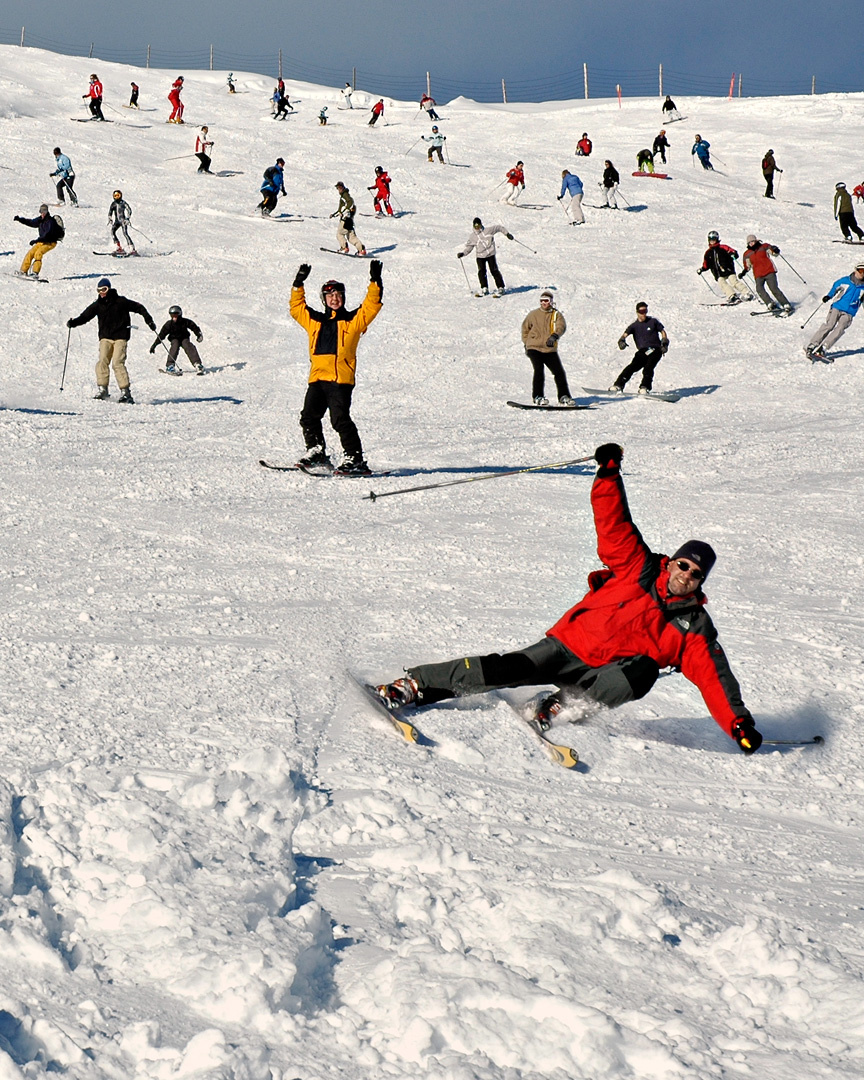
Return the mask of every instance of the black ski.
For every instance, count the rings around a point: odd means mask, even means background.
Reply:
[[[306,466],[296,463],[288,465],[271,463],[259,458],[259,465],[274,471],[298,471],[312,477],[323,478],[339,477],[349,479],[364,479],[384,477],[391,475],[391,470],[379,471],[371,471],[365,474],[341,471],[339,467],[317,466]]]
[[[561,405],[543,405],[522,403],[508,400],[506,404],[517,409],[528,410],[551,411],[574,412],[574,411],[591,409],[593,406],[575,404],[571,406]]]

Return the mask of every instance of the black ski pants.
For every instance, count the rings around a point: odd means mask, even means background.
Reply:
[[[766,190],[763,197],[773,198],[774,185],[774,174],[772,170],[771,172],[764,172],[763,175],[766,182]]]
[[[492,275],[497,287],[502,290],[505,287],[503,278],[497,264],[496,256],[494,255],[485,258],[477,256],[477,260],[478,277],[481,288],[488,288],[487,268]]]
[[[555,381],[557,395],[559,399],[563,396],[570,396],[569,386],[564,368],[557,351],[545,353],[535,349],[527,349],[526,354],[533,365],[532,398],[543,397],[545,384],[545,368],[549,370]]]
[[[200,152],[195,155],[199,160],[201,164],[198,170],[200,172],[209,172],[212,159],[205,152]]]
[[[56,187],[58,202],[62,204],[65,203],[65,193],[68,189],[70,200],[73,204],[77,203],[77,197],[73,191],[75,178],[74,173],[69,176],[58,180]]]
[[[262,191],[262,202],[258,204],[260,208],[269,214],[276,208],[278,199],[278,191]]]
[[[851,232],[855,232],[859,239],[864,238],[864,234],[858,225],[855,216],[854,211],[841,211],[838,216],[839,222],[843,236],[849,240],[851,237]]]
[[[653,659],[640,655],[624,659],[593,669],[552,636],[546,638],[521,650],[503,654],[495,653],[480,657],[465,657],[441,663],[411,667],[407,673],[417,682],[420,693],[418,704],[424,705],[459,696],[481,693],[497,688],[551,684],[560,686],[565,701],[569,690],[573,697],[586,697],[612,708],[643,697],[649,692],[659,675],[659,666]]]
[[[331,425],[339,437],[344,454],[362,456],[362,447],[359,434],[350,414],[351,399],[354,387],[350,385],[324,381],[317,381],[309,384],[300,418],[300,424],[307,449],[319,446],[326,447],[321,420],[328,411]]]
[[[89,102],[89,109],[93,117],[99,121],[104,121],[104,117],[102,113],[102,97],[97,98],[91,98]]]
[[[663,355],[661,347],[650,347],[637,350],[632,361],[624,368],[615,381],[616,385],[623,389],[631,377],[638,371],[642,371],[641,387],[651,391],[653,384],[654,371]]]

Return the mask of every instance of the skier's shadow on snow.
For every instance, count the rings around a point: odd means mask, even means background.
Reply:
[[[506,295],[523,293],[536,290],[545,287],[538,285],[522,285],[524,286],[507,287],[506,291]]]
[[[848,349],[850,350],[837,351],[832,353],[833,358],[838,358],[857,355],[864,353],[864,349]]]
[[[397,246],[396,242],[390,245],[373,248],[367,251],[367,255],[376,256],[394,250]]]
[[[235,362],[237,363],[226,364],[218,366],[211,366],[206,369],[210,373],[214,373],[231,370],[239,371],[244,369],[248,364],[245,362]]]
[[[0,252],[0,256],[10,256],[15,254],[15,252],[13,251],[3,251],[5,252]]]
[[[9,406],[0,406],[0,412],[16,412],[30,415],[47,416],[75,416],[79,414],[69,411],[54,410],[46,409]]]
[[[721,388],[719,384],[708,384],[708,385],[685,388],[676,391],[682,398],[687,397],[693,397],[703,395],[712,394]]]
[[[632,204],[626,208],[627,212],[634,212],[638,213],[648,209],[647,204]]]
[[[245,175],[243,171],[235,170],[220,170],[216,171],[214,175],[221,177],[229,177],[241,175]]]
[[[105,272],[97,272],[93,273],[73,275],[55,279],[59,281],[66,281],[83,280],[97,278],[101,278],[105,276]],[[112,271],[111,276],[112,278],[122,276],[120,272],[116,271]]]

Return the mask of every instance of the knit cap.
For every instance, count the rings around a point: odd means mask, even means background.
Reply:
[[[704,577],[707,577],[716,560],[716,553],[710,545],[702,541],[691,539],[684,543],[672,556],[672,560],[684,558],[695,564],[702,570]]]

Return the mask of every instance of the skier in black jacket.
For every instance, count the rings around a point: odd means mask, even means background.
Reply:
[[[664,128],[659,133],[655,138],[653,142],[652,148],[655,158],[659,155],[664,165],[666,164],[665,150],[669,148],[670,144],[666,138],[666,132]]]
[[[170,342],[168,350],[168,359],[165,370],[170,374],[181,374],[180,370],[176,368],[176,361],[180,348],[182,348],[199,376],[204,374],[202,362],[195,346],[191,340],[191,333],[195,333],[198,343],[203,342],[203,334],[199,326],[190,319],[183,316],[181,306],[174,305],[169,308],[169,319],[158,332],[157,337],[150,348],[150,354],[155,353],[159,343],[166,339]]]
[[[22,262],[19,275],[27,277],[32,268],[32,276],[38,277],[40,273],[44,255],[55,247],[58,241],[62,240],[66,232],[55,218],[51,216],[47,204],[42,204],[39,209],[39,216],[32,219],[26,219],[20,216],[16,215],[13,220],[26,226],[38,229],[38,236],[31,241],[31,245]]]
[[[729,304],[737,304],[743,299],[750,300],[754,299],[754,295],[737,276],[734,261],[738,256],[738,252],[727,245],[720,244],[718,232],[712,230],[708,235],[709,248],[704,253],[702,267],[696,272],[701,275],[707,270],[711,272],[726,297]]]
[[[99,344],[99,359],[96,365],[97,392],[94,399],[101,400],[109,397],[108,389],[110,368],[113,367],[116,381],[121,392],[118,402],[123,403],[134,403],[131,393],[129,376],[125,365],[128,343],[131,333],[130,313],[134,312],[141,315],[150,329],[155,332],[157,328],[152,317],[143,305],[119,295],[112,287],[109,279],[101,278],[97,285],[98,298],[78,316],[67,321],[67,327],[71,328],[85,324],[95,317],[98,322]]]
[[[603,179],[601,185],[606,202],[605,205],[614,209],[618,209],[616,197],[616,193],[620,179],[619,173],[615,168],[611,161],[607,159],[604,163]]]

